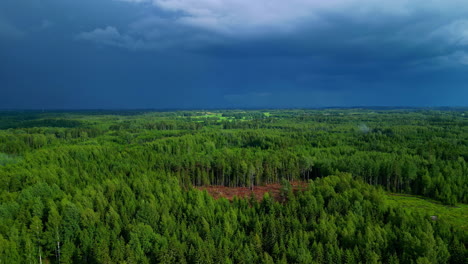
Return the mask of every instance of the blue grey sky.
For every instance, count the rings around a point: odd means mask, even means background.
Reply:
[[[462,0],[231,0],[1,0],[0,5],[0,109],[17,109],[196,108],[249,108],[353,106],[468,106],[468,0]]]

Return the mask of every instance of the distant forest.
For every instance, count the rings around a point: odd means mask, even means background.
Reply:
[[[449,208],[457,208],[468,203],[468,109],[383,109],[264,110],[120,111],[76,111],[70,112],[0,111],[0,263],[419,263],[468,263],[468,223],[456,227],[441,215],[435,216],[388,202],[387,193],[405,194],[420,197]],[[211,185],[252,187],[281,182],[281,201],[267,194],[259,201],[253,198],[216,199],[194,187]],[[292,191],[291,181],[305,182],[307,187],[300,191]]]

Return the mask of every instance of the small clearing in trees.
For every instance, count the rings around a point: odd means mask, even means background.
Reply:
[[[216,199],[218,199],[222,197],[231,200],[235,197],[242,198],[250,198],[253,193],[256,200],[261,201],[265,193],[269,192],[272,197],[277,201],[282,201],[281,192],[282,186],[278,183],[273,184],[268,184],[261,186],[254,186],[253,192],[250,187],[237,187],[215,186],[200,186],[195,188],[202,190],[206,190],[210,195]],[[307,187],[307,183],[298,181],[294,182],[290,182],[294,192],[299,190],[303,190]]]

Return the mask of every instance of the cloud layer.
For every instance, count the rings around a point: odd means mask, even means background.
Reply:
[[[151,15],[136,21],[126,28],[120,29],[126,33],[119,37],[119,46],[131,48],[156,49],[176,47],[205,49],[214,52],[220,50],[238,54],[245,53],[257,45],[262,45],[266,47],[263,52],[287,55],[295,54],[312,56],[347,57],[350,49],[361,53],[363,59],[395,58],[399,60],[403,57],[416,57],[426,52],[421,58],[408,58],[413,63],[425,61],[430,57],[436,59],[445,56],[450,59],[452,54],[461,54],[467,50],[468,37],[467,20],[463,18],[468,15],[468,5],[465,0],[444,1],[400,0],[389,1],[377,0],[293,0],[289,1],[273,0],[117,0],[141,5],[145,8],[167,13],[165,17]],[[110,41],[109,45],[115,45],[115,41]],[[98,27],[97,31],[107,29]]]
[[[196,107],[294,107],[373,105],[465,105],[468,93],[468,5],[465,0],[327,0],[79,0],[53,0],[43,1],[18,0],[0,2],[0,93],[0,108],[19,107],[118,108],[122,107],[159,108]]]
[[[127,35],[121,35],[115,27],[108,26],[104,28],[97,28],[90,32],[84,32],[77,35],[76,39],[83,40],[92,41],[96,43],[101,44],[119,47],[125,47],[131,49],[135,49],[140,48],[143,46],[136,41]]]
[[[406,18],[424,13],[436,13],[442,16],[449,14],[451,16],[465,13],[468,8],[465,0],[453,0],[449,1],[439,0],[424,1],[420,0],[395,0],[391,1],[379,0],[291,0],[287,1],[279,0],[119,0],[127,2],[151,4],[157,8],[174,13],[178,22],[228,34],[245,34],[268,30],[277,31],[290,31],[296,29],[305,23],[319,23],[323,20],[327,20],[326,15],[350,17],[354,20],[367,22],[371,24],[377,24],[382,22],[382,16],[390,16],[394,18]]]

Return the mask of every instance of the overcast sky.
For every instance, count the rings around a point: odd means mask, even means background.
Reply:
[[[294,107],[354,106],[468,106],[468,0],[191,0],[0,0],[0,108],[4,109],[153,108]]]

